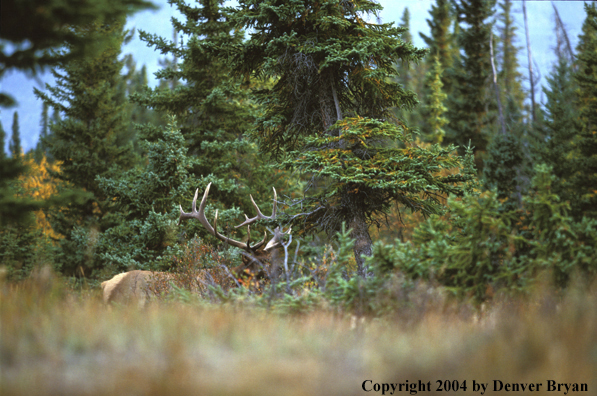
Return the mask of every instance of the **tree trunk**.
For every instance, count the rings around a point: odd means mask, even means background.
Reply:
[[[535,114],[535,89],[532,62],[531,48],[527,17],[526,6],[526,2],[527,1],[523,0],[523,12],[525,27],[528,58],[529,77],[530,81],[531,95],[532,110],[531,108],[532,120],[534,124],[536,119]]]
[[[501,126],[502,135],[506,135],[506,130],[502,107],[500,96],[499,87],[497,81],[497,75],[494,61],[493,46],[492,42],[493,40],[493,32],[491,32],[489,44],[490,46],[490,53],[492,69],[493,77],[493,83],[496,95],[496,97],[499,113],[499,118]]]
[[[351,229],[351,237],[355,240],[354,251],[357,268],[357,272],[359,276],[366,277],[367,273],[367,268],[365,268],[365,260],[362,256],[372,256],[372,241],[368,230],[368,226],[363,212],[359,210],[352,219],[349,225]]]

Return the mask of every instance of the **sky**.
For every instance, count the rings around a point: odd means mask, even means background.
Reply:
[[[534,70],[539,72],[541,78],[539,84],[545,83],[545,78],[551,70],[555,59],[554,50],[555,44],[553,4],[557,7],[568,33],[572,46],[576,47],[585,15],[583,1],[526,1]],[[33,94],[33,87],[43,90],[46,82],[52,84],[53,80],[49,72],[32,77],[20,72],[8,71],[0,81],[0,91],[10,93],[17,101],[17,106],[9,109],[0,109],[0,118],[7,135],[6,148],[11,134],[14,112],[18,110],[21,141],[24,151],[35,147],[39,138],[42,103]],[[180,15],[169,6],[165,0],[153,0],[160,8],[155,11],[142,11],[132,16],[127,23],[127,29],[137,28],[135,38],[123,48],[123,54],[131,53],[136,61],[139,69],[144,63],[148,68],[149,85],[154,86],[158,83],[152,74],[160,69],[158,62],[163,56],[147,46],[139,39],[138,30],[143,30],[171,39],[173,34],[170,18]],[[436,0],[378,0],[384,9],[380,14],[381,21],[385,23],[392,22],[399,24],[405,7],[409,7],[411,32],[415,47],[426,47],[418,32],[429,35],[429,29],[426,19],[430,18],[429,11]],[[523,76],[527,76],[528,61],[525,41],[522,8],[522,1],[513,1],[513,15],[517,28],[518,46],[523,48],[519,53],[519,62]],[[538,92],[536,100],[542,102],[542,95]],[[194,4],[194,0],[186,1]]]

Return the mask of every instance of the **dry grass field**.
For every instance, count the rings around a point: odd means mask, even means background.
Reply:
[[[132,306],[104,307],[98,294],[71,293],[56,282],[46,280],[16,285],[0,284],[0,394],[5,395],[342,395],[412,394],[433,395],[453,394],[518,395],[597,395],[597,299],[594,293],[570,291],[563,299],[543,290],[527,300],[494,302],[480,313],[456,303],[435,307],[410,320],[402,320],[400,315],[383,318],[360,318],[326,309],[306,314],[285,316],[241,305],[185,304],[174,302],[154,303],[143,309]],[[439,382],[450,381],[450,387],[458,382],[459,392],[438,390]],[[562,386],[553,390],[548,384],[579,384],[578,391]],[[473,382],[487,384],[487,390],[473,389]],[[503,390],[494,390],[494,380],[503,382]],[[542,384],[530,392],[527,384]],[[506,391],[506,383],[520,386]]]

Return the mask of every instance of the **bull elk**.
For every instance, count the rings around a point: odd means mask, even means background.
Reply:
[[[248,274],[257,278],[262,278],[268,275],[265,264],[272,262],[272,254],[282,243],[283,235],[291,233],[291,227],[286,232],[282,232],[280,227],[275,228],[273,237],[266,244],[267,236],[265,231],[263,239],[252,246],[250,236],[250,225],[260,220],[272,220],[276,219],[277,201],[277,193],[273,187],[274,194],[272,216],[264,216],[251,195],[250,197],[257,214],[253,219],[245,215],[245,221],[234,228],[247,227],[247,242],[238,241],[220,234],[217,229],[218,210],[216,210],[212,227],[205,215],[205,207],[211,184],[210,182],[206,188],[198,210],[196,206],[199,189],[197,189],[192,203],[192,211],[186,214],[180,205],[179,225],[184,219],[197,219],[210,234],[227,244],[245,250],[242,259],[242,264],[231,269],[238,279]],[[105,303],[137,301],[141,307],[154,295],[152,286],[157,280],[167,280],[171,279],[172,274],[162,272],[142,271],[137,270],[119,274],[109,280],[102,283],[103,297]]]

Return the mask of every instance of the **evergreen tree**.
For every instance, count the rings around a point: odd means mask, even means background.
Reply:
[[[409,68],[409,63],[405,61],[398,63],[397,68],[398,80],[401,85],[406,89],[412,90],[411,82],[412,78]],[[404,30],[401,36],[402,40],[407,43],[412,43],[412,35],[410,31],[410,13],[408,7],[405,7],[401,18],[401,22],[399,26]]]
[[[447,71],[443,75],[442,80],[444,92],[450,94],[453,86],[451,76],[453,64],[459,57],[459,47],[456,38],[456,33],[450,30],[456,22],[454,15],[454,11],[449,0],[437,0],[436,4],[432,5],[430,13],[431,19],[426,20],[430,29],[431,35],[427,36],[422,33],[418,33],[428,47],[431,57],[427,59],[434,64],[434,56],[438,56],[443,69]]]
[[[255,145],[249,142],[244,135],[254,121],[257,106],[248,99],[247,86],[241,86],[240,79],[233,77],[227,62],[222,56],[220,49],[241,45],[244,33],[233,26],[230,20],[230,11],[221,7],[222,0],[202,1],[193,7],[180,0],[172,2],[186,19],[173,21],[174,31],[180,33],[180,38],[172,41],[142,31],[139,36],[162,53],[170,56],[167,66],[155,75],[165,82],[177,81],[177,85],[152,89],[146,88],[142,93],[133,93],[132,98],[138,104],[175,115],[187,144],[190,155],[196,158],[191,171],[199,181],[204,176],[212,175],[215,188],[210,196],[210,201],[227,210],[219,211],[223,224],[232,221],[231,217],[240,214],[236,208],[240,207],[248,213],[253,211],[249,191],[257,201],[270,201],[272,185],[288,194],[294,189],[293,178],[283,176],[283,172],[268,168],[258,156]],[[193,231],[210,240],[208,232],[188,222],[184,227],[195,227]],[[143,133],[149,137],[154,126],[145,125]]]
[[[206,184],[208,180],[197,180],[189,173],[195,160],[186,155],[187,150],[184,139],[177,126],[173,118],[166,128],[160,128],[158,134],[151,136],[151,142],[141,138],[141,146],[146,155],[147,163],[142,166],[138,166],[113,178],[97,178],[106,196],[112,197],[118,206],[120,221],[100,235],[98,244],[93,253],[93,259],[98,263],[97,268],[102,271],[104,276],[110,275],[130,269],[163,270],[167,263],[165,259],[176,251],[176,230],[175,219],[179,213],[178,204],[189,199],[198,184]]]
[[[426,109],[429,116],[427,122],[429,126],[429,140],[435,143],[439,143],[441,144],[445,135],[444,127],[448,121],[443,114],[448,110],[444,105],[447,95],[442,91],[443,84],[441,80],[443,70],[438,54],[434,58],[434,63],[432,68],[427,75],[426,84],[428,95]]]
[[[51,199],[45,201],[33,200],[29,197],[19,196],[18,182],[18,178],[27,170],[27,166],[18,158],[13,155],[11,158],[7,157],[5,149],[5,140],[6,134],[0,122],[0,227],[0,234],[2,229],[6,230],[10,227],[26,224],[31,218],[31,212],[39,209],[46,208],[57,202],[68,202],[71,197],[61,196],[57,195]]]
[[[0,150],[0,162],[4,161],[6,158],[5,144],[6,140],[6,134],[2,125],[1,120],[0,122],[0,145],[1,143]]]
[[[578,133],[576,120],[578,115],[578,110],[574,105],[576,98],[576,83],[573,77],[572,68],[565,57],[560,57],[557,64],[551,74],[547,78],[547,85],[543,90],[547,98],[545,109],[546,118],[543,123],[541,140],[535,145],[537,149],[537,160],[546,164],[551,168],[554,179],[551,186],[553,192],[565,201],[572,201],[576,195],[570,183],[573,172],[573,159],[576,155],[574,145]]]
[[[78,30],[78,34],[84,37],[102,34],[109,43],[102,52],[93,56],[60,63],[61,71],[54,70],[56,86],[46,85],[49,95],[37,90],[35,95],[65,115],[60,121],[51,124],[52,138],[47,141],[49,151],[55,159],[62,162],[59,179],[89,194],[86,203],[79,205],[72,205],[54,215],[53,225],[56,231],[66,236],[63,245],[62,269],[66,273],[80,275],[91,264],[77,259],[79,251],[93,242],[93,238],[87,241],[74,238],[78,227],[102,231],[119,220],[109,216],[113,203],[99,187],[97,177],[111,176],[133,165],[135,161],[132,145],[125,141],[128,125],[126,106],[118,90],[121,79],[120,72],[124,63],[118,59],[125,34],[122,21],[113,21],[109,23],[94,23]]]
[[[497,64],[498,70],[495,82],[497,86],[494,100],[503,107],[499,110],[503,116],[500,120],[500,126],[501,134],[496,132],[490,140],[484,162],[484,175],[485,187],[497,189],[497,196],[502,203],[500,210],[514,210],[522,204],[522,195],[532,176],[532,166],[528,158],[530,154],[525,152],[523,147],[528,146],[527,128],[524,122],[523,113],[523,102],[526,95],[522,89],[521,75],[518,70],[519,66],[517,56],[519,49],[516,45],[516,30],[512,18],[512,4],[510,0],[506,0],[498,5],[501,10],[497,19],[499,36],[497,42]]]
[[[446,141],[464,147],[470,142],[475,150],[475,159],[478,169],[482,169],[483,160],[487,149],[487,145],[493,128],[495,103],[490,90],[491,63],[489,43],[492,26],[490,19],[494,12],[495,0],[462,0],[456,4],[459,22],[466,24],[459,36],[459,42],[464,52],[454,76],[456,85],[453,93],[449,98],[448,109],[449,127],[446,131]]]
[[[39,137],[38,142],[35,149],[35,158],[38,163],[41,163],[42,158],[48,158],[47,148],[47,144],[45,142],[49,137],[49,117],[48,113],[49,105],[44,102],[42,107],[42,111],[40,123],[41,128]]]
[[[128,135],[132,139],[136,139],[136,128],[140,125],[148,123],[157,126],[165,126],[165,118],[163,114],[144,105],[141,105],[130,100],[135,95],[143,92],[148,85],[147,69],[144,64],[139,70],[133,56],[129,55],[125,56],[124,61],[126,72],[124,75],[119,88],[123,97],[128,99],[127,103],[128,111],[130,115],[130,119]]]
[[[402,41],[403,28],[365,22],[364,16],[382,9],[376,2],[366,0],[318,2],[314,1],[292,2],[241,0],[234,17],[240,28],[252,28],[253,32],[248,41],[230,50],[235,72],[247,77],[275,78],[273,87],[256,92],[259,100],[265,107],[264,114],[258,119],[253,135],[259,142],[262,151],[270,153],[289,167],[296,168],[313,177],[309,197],[303,201],[302,213],[294,218],[296,223],[333,234],[340,230],[343,222],[351,229],[358,272],[363,276],[366,272],[363,256],[371,255],[370,225],[377,222],[394,201],[410,209],[433,213],[439,210],[438,196],[450,192],[458,192],[458,184],[469,177],[461,173],[447,178],[437,176],[440,169],[459,167],[461,160],[436,146],[429,151],[413,146],[408,128],[402,121],[391,125],[392,108],[411,109],[417,104],[416,95],[395,82],[397,61],[410,62],[421,60],[426,52]]]
[[[413,67],[408,61],[398,61],[397,66],[398,83],[406,90],[412,91],[416,93],[420,93],[424,92],[425,86],[425,76],[428,68],[425,63],[417,63],[417,67]],[[419,126],[424,122],[425,116],[420,113],[426,111],[422,106],[417,106],[411,109],[398,109],[397,116],[408,125]],[[399,27],[403,29],[402,40],[407,43],[412,43],[412,35],[410,31],[410,13],[408,7],[405,7]]]
[[[574,218],[579,219],[585,216],[592,218],[597,217],[597,162],[597,30],[597,9],[595,3],[585,4],[586,18],[583,25],[577,49],[577,55],[578,69],[574,76],[578,85],[578,94],[577,105],[579,109],[578,126],[579,134],[576,140],[577,153],[574,159],[574,173],[571,181],[573,190],[576,197],[571,203],[571,213]]]
[[[13,156],[9,158],[6,156],[5,147],[5,132],[0,122],[0,142],[2,149],[0,153],[0,230],[6,227],[20,224],[27,221],[31,216],[31,212],[46,206],[45,203],[34,201],[28,198],[19,197],[16,185],[18,177],[28,168],[23,163],[20,158]]]
[[[9,142],[9,150],[13,158],[19,158],[22,153],[22,149],[20,137],[20,132],[18,112],[14,111],[13,115],[12,132],[11,139]]]
[[[513,101],[513,108],[522,111],[523,107],[523,103],[526,95],[522,88],[522,76],[519,70],[520,66],[517,58],[520,47],[516,46],[516,33],[517,29],[512,18],[512,0],[505,0],[499,4],[500,11],[497,18],[498,22],[499,41],[497,47],[497,53],[498,73],[497,77],[501,90],[502,95],[501,102],[505,105],[505,109],[509,108],[508,102]],[[512,120],[508,120],[508,113],[506,113],[507,122]]]

